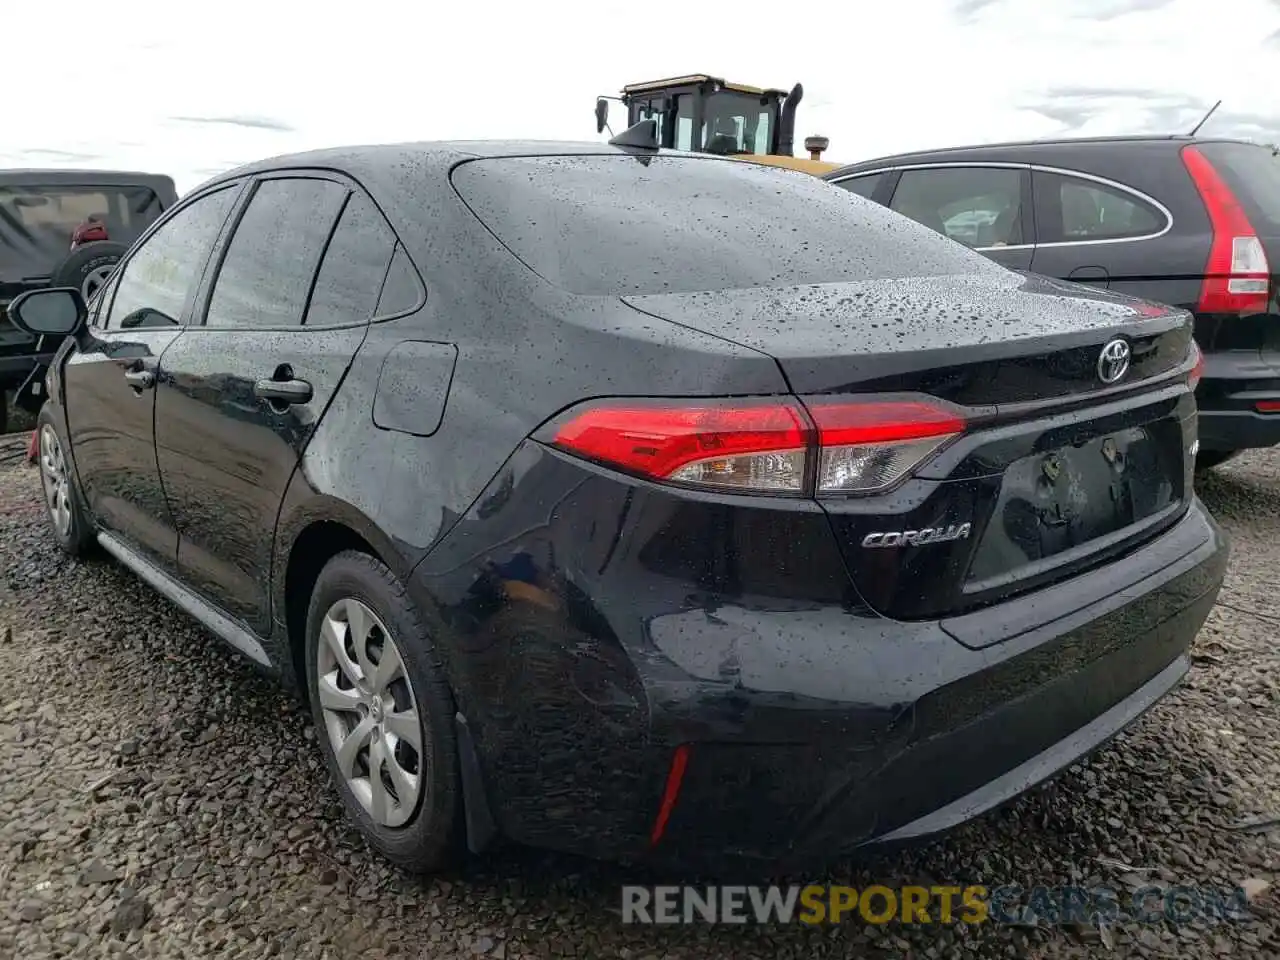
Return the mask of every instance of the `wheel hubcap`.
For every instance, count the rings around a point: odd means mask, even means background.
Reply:
[[[71,513],[70,492],[66,462],[57,434],[48,424],[40,428],[39,451],[42,481],[48,512],[55,529],[61,538],[67,536],[71,525]]]
[[[426,765],[418,707],[406,674],[401,653],[387,628],[368,606],[352,597],[334,603],[323,618],[317,656],[317,694],[327,734],[341,775],[369,816],[381,826],[400,827],[414,815],[423,791]]]
[[[81,292],[86,304],[104,283],[111,274],[115,264],[96,268],[87,275],[82,283]]]

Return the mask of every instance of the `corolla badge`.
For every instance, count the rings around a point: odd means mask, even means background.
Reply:
[[[968,538],[971,532],[971,523],[966,522],[960,524],[911,530],[868,533],[861,542],[861,546],[869,548],[883,548],[903,546],[921,546],[929,544],[953,541]]]
[[[1124,377],[1130,367],[1131,350],[1127,341],[1118,338],[1110,341],[1102,348],[1097,364],[1097,373],[1100,380],[1105,384],[1114,384]]]

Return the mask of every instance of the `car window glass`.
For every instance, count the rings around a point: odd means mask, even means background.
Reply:
[[[957,167],[903,171],[890,205],[895,210],[954,240],[975,248],[997,247],[1022,243],[1021,216],[1021,171],[1013,168]]]
[[[873,173],[838,181],[837,185],[848,191],[869,199],[875,191],[885,175],[884,173]]]
[[[238,190],[227,188],[204,196],[179,210],[143,242],[118,272],[119,279],[105,326],[111,330],[181,324],[186,300],[200,279],[211,249],[233,205]]]
[[[319,262],[347,193],[347,188],[331,181],[305,178],[268,179],[259,184],[233,234],[212,291],[206,321],[208,327],[238,327],[279,328],[300,325]]]
[[[379,211],[363,193],[351,194],[324,255],[307,310],[305,323],[312,326],[366,321],[373,315],[396,244],[395,236]]]
[[[1161,213],[1131,194],[1092,181],[1054,174],[1047,174],[1061,204],[1062,218],[1061,236],[1057,238],[1043,238],[1070,241],[1094,239],[1115,239],[1148,235],[1158,232],[1166,221]]]
[[[991,259],[936,237],[875,204],[868,204],[812,175],[755,164],[672,154],[638,160],[621,156],[506,157],[469,161],[453,169],[452,182],[470,209],[518,259],[549,282],[576,294],[617,296],[689,292],[1001,271]]]
[[[376,307],[376,315],[380,317],[403,313],[416,307],[422,300],[421,282],[416,271],[403,247],[397,246]]]

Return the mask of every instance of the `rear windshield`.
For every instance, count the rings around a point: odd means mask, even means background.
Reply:
[[[17,235],[56,237],[58,244],[69,245],[74,229],[92,216],[104,222],[110,239],[130,243],[160,214],[160,204],[155,193],[146,186],[33,185],[0,185],[0,231]]]
[[[542,278],[577,295],[641,295],[999,271],[995,263],[897,214],[812,176],[749,163],[684,157],[574,156],[488,159],[464,163],[453,172],[453,183],[464,201],[503,244]]]
[[[1280,228],[1280,157],[1273,148],[1241,143],[1205,143],[1198,147],[1215,167],[1248,210],[1251,217],[1259,217]]]

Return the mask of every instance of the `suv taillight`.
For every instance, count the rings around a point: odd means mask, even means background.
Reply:
[[[1238,199],[1205,155],[1194,146],[1186,146],[1181,152],[1182,160],[1200,195],[1210,219],[1213,236],[1197,309],[1201,313],[1254,313],[1267,311],[1270,294],[1270,268],[1264,248]]]
[[[901,481],[965,428],[965,420],[950,408],[927,398],[813,399],[806,405],[797,399],[762,398],[722,400],[625,400],[593,401],[571,411],[539,436],[565,452],[655,481],[735,493],[784,495],[825,494],[863,494],[883,491]]]

